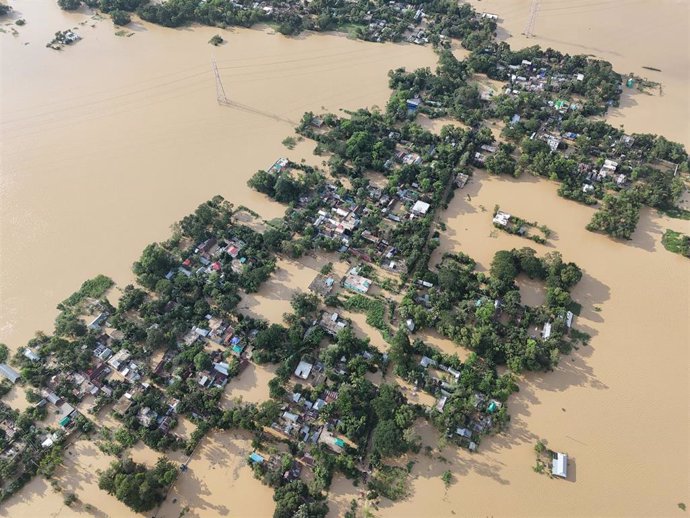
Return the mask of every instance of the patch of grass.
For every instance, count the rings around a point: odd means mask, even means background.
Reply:
[[[282,142],[283,145],[287,148],[291,150],[295,147],[297,142],[295,138],[291,136],[287,136]]]
[[[690,257],[690,236],[668,229],[667,228],[662,238],[662,244],[668,251],[682,255],[686,257]]]
[[[409,494],[408,479],[408,471],[404,468],[384,465],[377,469],[374,473],[368,484],[370,490],[375,491],[379,494],[393,501],[399,501],[405,498]]]
[[[366,323],[382,332],[383,337],[387,340],[392,336],[390,328],[385,320],[386,306],[382,301],[357,294],[349,298],[345,301],[344,306],[347,310],[366,313]]]
[[[445,470],[441,476],[442,481],[443,481],[446,488],[447,489],[449,488],[453,480],[453,476],[450,470]]]
[[[216,46],[218,46],[225,42],[224,41],[224,40],[220,35],[216,34],[209,40],[209,44]]]
[[[670,209],[660,210],[661,213],[669,217],[676,219],[690,220],[690,210],[685,209],[677,207]]]
[[[58,305],[58,309],[62,309],[66,307],[70,307],[79,303],[84,299],[88,297],[95,298],[99,298],[103,296],[107,290],[111,288],[114,284],[112,279],[104,275],[99,275],[84,282],[78,291],[72,294]]]

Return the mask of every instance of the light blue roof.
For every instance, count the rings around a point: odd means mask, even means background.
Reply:
[[[250,456],[250,460],[256,463],[263,463],[264,459],[261,455],[255,452],[253,452]]]

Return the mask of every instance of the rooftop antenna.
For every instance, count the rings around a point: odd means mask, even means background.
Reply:
[[[539,5],[539,0],[532,0],[530,7],[529,17],[524,30],[523,33],[527,38],[533,36],[532,30],[533,31],[538,11]]]
[[[215,78],[217,97],[217,101],[219,105],[230,105],[230,102],[226,95],[215,59],[214,57],[212,60],[212,68]]]

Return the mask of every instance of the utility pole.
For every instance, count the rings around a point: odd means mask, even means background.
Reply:
[[[212,59],[211,63],[216,85],[217,101],[220,106],[225,106],[266,117],[295,126],[297,123],[273,113],[263,111],[240,103],[236,101],[231,101],[226,95],[217,65],[215,59]]]
[[[539,6],[539,0],[532,0],[530,7],[529,17],[524,30],[523,33],[528,38],[532,36],[532,32],[534,28],[534,24],[535,24]]]
[[[227,98],[225,92],[215,59],[212,59],[212,69],[214,73],[215,79],[217,96],[217,100],[219,105],[230,105],[230,102]]]

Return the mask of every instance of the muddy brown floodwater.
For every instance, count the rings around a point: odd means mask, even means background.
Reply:
[[[458,192],[442,219],[449,228],[432,260],[433,265],[445,251],[466,252],[478,261],[478,269],[487,269],[495,251],[531,245],[541,254],[558,250],[567,261],[574,261],[584,269],[584,278],[573,291],[573,297],[584,306],[575,326],[592,334],[591,344],[563,357],[554,372],[526,375],[517,394],[510,399],[511,424],[507,433],[483,441],[477,454],[447,449],[441,454],[450,461],[448,465],[430,465],[422,455],[413,471],[412,498],[402,503],[381,509],[380,516],[421,516],[422,509],[434,516],[675,516],[678,502],[688,502],[689,408],[688,346],[690,342],[690,269],[685,258],[664,251],[659,239],[667,225],[688,232],[690,224],[661,217],[645,209],[632,242],[618,242],[584,230],[594,210],[557,197],[555,184],[527,176],[518,180],[498,178],[479,171],[463,191]],[[547,247],[522,238],[495,231],[490,214],[495,204],[525,219],[547,224],[554,232]],[[572,471],[567,480],[553,480],[533,472],[534,458],[533,446],[538,438],[547,439],[550,447],[570,454]],[[526,303],[537,304],[541,296],[539,283],[521,282]],[[455,482],[446,492],[439,475],[448,468],[456,475]],[[431,429],[424,432],[425,443],[434,446],[438,439]]]
[[[690,31],[690,4],[685,0],[469,0],[478,11],[499,15],[498,39],[507,41],[514,49],[537,45],[573,54],[586,54],[610,61],[617,72],[625,75],[632,73],[649,80],[661,83],[662,90],[652,89],[647,93],[640,93],[635,89],[624,88],[620,107],[609,110],[607,121],[616,127],[622,123],[629,132],[661,134],[690,148],[690,102],[688,96],[690,77]],[[538,5],[532,28],[532,35],[528,37],[523,34],[528,25],[532,4]],[[642,67],[653,67],[662,72],[649,70]]]
[[[13,348],[23,345],[36,329],[51,330],[57,304],[89,277],[105,272],[123,286],[131,279],[130,266],[147,243],[167,238],[169,226],[217,193],[234,203],[247,205],[267,219],[281,216],[285,208],[248,188],[245,181],[258,169],[266,168],[281,155],[300,160],[303,146],[289,152],[281,143],[305,111],[350,109],[385,104],[388,97],[387,70],[401,66],[411,69],[436,64],[432,49],[408,45],[372,45],[333,35],[308,35],[288,39],[269,30],[222,30],[204,27],[174,30],[133,22],[130,37],[116,36],[110,19],[95,20],[86,12],[64,13],[51,1],[12,1],[16,14],[28,20],[16,36],[0,34],[2,76],[0,104],[1,173],[0,180],[0,340]],[[59,53],[44,47],[56,30],[76,27],[84,39]],[[216,59],[227,95],[243,108],[219,107],[210,59]],[[215,48],[207,43],[210,37],[220,31],[228,43]]]
[[[51,330],[56,305],[88,277],[105,272],[122,285],[131,279],[129,267],[146,243],[166,238],[170,224],[216,193],[253,209],[268,219],[280,216],[285,208],[246,188],[248,176],[281,155],[300,160],[309,145],[288,152],[280,143],[304,111],[383,105],[388,97],[386,70],[400,66],[434,66],[431,48],[367,44],[332,35],[309,35],[291,40],[265,30],[167,29],[134,22],[131,37],[116,36],[109,20],[93,20],[88,12],[63,13],[50,1],[16,0],[11,5],[28,22],[16,36],[1,33],[0,319],[0,340],[16,349],[39,328]],[[375,511],[376,516],[678,516],[680,501],[690,505],[689,407],[690,273],[686,259],[665,251],[659,241],[666,227],[690,233],[690,224],[645,210],[632,241],[620,243],[584,230],[593,210],[557,197],[555,184],[534,178],[500,179],[480,173],[458,194],[442,218],[448,227],[434,261],[446,250],[467,252],[486,270],[495,250],[531,245],[541,253],[557,250],[584,269],[585,276],[572,295],[584,306],[576,325],[592,335],[591,344],[562,359],[555,372],[527,375],[510,401],[511,425],[507,433],[485,440],[476,454],[451,448],[416,457],[410,499]],[[688,144],[687,2],[541,1],[532,39],[520,36],[529,12],[529,1],[484,0],[476,7],[502,16],[500,35],[514,45],[541,43],[564,51],[591,53],[610,60],[619,71],[657,77],[641,66],[660,67],[663,96],[625,92],[622,107],[610,113],[609,120],[632,131],[651,131]],[[251,448],[248,436],[213,433],[204,439],[158,515],[175,517],[188,505],[188,516],[269,516],[273,512],[272,491],[254,480],[244,458]],[[75,491],[81,500],[70,509],[41,477],[0,508],[0,516],[132,516],[121,503],[97,489],[96,470],[106,468],[110,459],[87,441],[76,442],[55,477],[66,491]],[[243,301],[247,312],[280,321],[291,293],[304,289],[323,262],[307,258],[297,263],[282,260],[273,283]],[[490,212],[495,204],[516,215],[548,225],[554,232],[548,247],[492,230]],[[544,437],[552,448],[569,452],[572,461],[568,480],[558,481],[533,473],[533,444]],[[226,404],[239,395],[246,401],[264,400],[272,369],[253,366],[227,388]],[[362,489],[337,476],[331,492],[331,516],[342,516]],[[76,26],[85,39],[60,53],[43,47],[56,30]],[[243,109],[219,108],[210,64],[216,58],[226,91]],[[543,295],[538,283],[520,282],[525,302],[536,304]],[[383,348],[379,334],[365,324],[363,315],[353,315],[355,328]],[[153,464],[156,453],[139,444],[132,453],[136,460]],[[448,341],[432,333],[423,337],[448,353],[455,349]],[[429,426],[419,425],[425,445],[438,446],[436,434]],[[215,49],[206,41],[220,31],[228,43]],[[456,475],[447,491],[439,476],[448,468]],[[22,394],[8,396],[15,407],[26,405]],[[285,293],[279,302],[269,288],[274,285]],[[190,434],[194,425],[185,421],[179,432]]]

